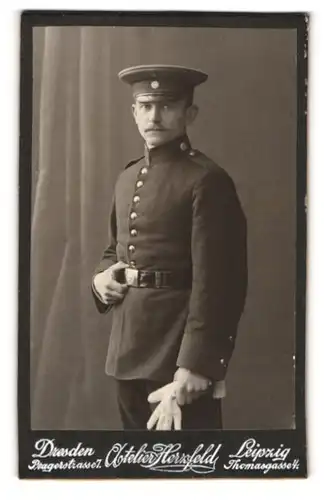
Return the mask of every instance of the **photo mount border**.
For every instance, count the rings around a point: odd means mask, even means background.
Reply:
[[[33,70],[32,65],[33,48],[32,31],[36,26],[145,26],[290,29],[297,29],[297,118],[296,227],[297,231],[296,252],[295,336],[296,340],[295,365],[295,429],[277,430],[237,430],[161,432],[161,443],[180,443],[186,453],[191,453],[200,441],[205,444],[221,442],[224,446],[217,467],[208,477],[250,478],[297,477],[307,477],[305,388],[306,324],[307,187],[307,105],[309,13],[196,12],[124,11],[50,11],[26,10],[21,12],[20,78],[19,188],[18,325],[18,436],[19,460],[18,474],[20,478],[148,478],[163,477],[170,478],[195,477],[195,473],[190,469],[175,475],[164,471],[158,472],[146,469],[137,464],[124,465],[118,468],[66,471],[56,470],[46,473],[29,469],[35,443],[40,439],[55,439],[57,446],[74,447],[79,441],[95,448],[97,456],[104,456],[104,452],[116,443],[128,443],[137,447],[146,441],[150,447],[157,443],[159,434],[146,431],[47,431],[31,430],[30,401],[30,279],[31,225],[32,95]],[[221,466],[228,458],[229,452],[237,450],[245,439],[257,439],[265,447],[277,447],[283,442],[291,448],[293,455],[300,460],[298,470],[274,471],[264,475],[262,471],[227,471]]]

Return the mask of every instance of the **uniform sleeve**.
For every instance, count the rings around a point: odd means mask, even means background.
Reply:
[[[102,272],[117,262],[116,248],[117,242],[116,238],[117,238],[116,212],[115,207],[115,198],[113,198],[110,216],[109,231],[109,244],[103,253],[102,259],[96,268],[93,275],[92,280],[91,288],[92,292],[95,302],[97,308],[100,313],[105,313],[109,311],[112,305],[112,303],[105,304],[101,299],[94,287],[94,278],[98,273]]]
[[[193,198],[191,244],[192,266],[192,287],[187,320],[177,360],[177,365],[217,381],[223,380],[234,348],[238,323],[244,307],[247,285],[247,256],[246,221],[232,180],[225,172],[218,169],[218,172],[208,172],[194,189]]]

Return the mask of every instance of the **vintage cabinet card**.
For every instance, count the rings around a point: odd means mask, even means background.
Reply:
[[[307,77],[309,18],[307,14],[281,14],[27,11],[21,17],[19,347],[19,474],[21,478],[294,478],[306,476],[305,387],[306,171]]]

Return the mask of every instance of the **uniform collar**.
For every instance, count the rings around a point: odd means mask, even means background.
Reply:
[[[145,158],[147,165],[150,165],[158,162],[165,161],[178,157],[187,153],[191,150],[190,142],[187,135],[183,135],[165,144],[149,150],[145,144]]]

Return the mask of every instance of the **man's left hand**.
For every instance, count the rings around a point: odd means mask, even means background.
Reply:
[[[149,403],[159,403],[147,423],[148,430],[152,429],[156,424],[156,430],[170,430],[173,424],[175,430],[181,430],[181,412],[179,406],[191,402],[205,392],[213,383],[205,377],[194,373],[184,368],[179,368],[174,375],[174,381],[162,387],[151,393],[148,397]]]
[[[179,367],[174,376],[174,381],[178,382],[177,383],[176,388],[176,399],[179,405],[182,405],[190,403],[197,398],[207,390],[212,384],[211,380],[203,376],[194,373],[187,369]]]

